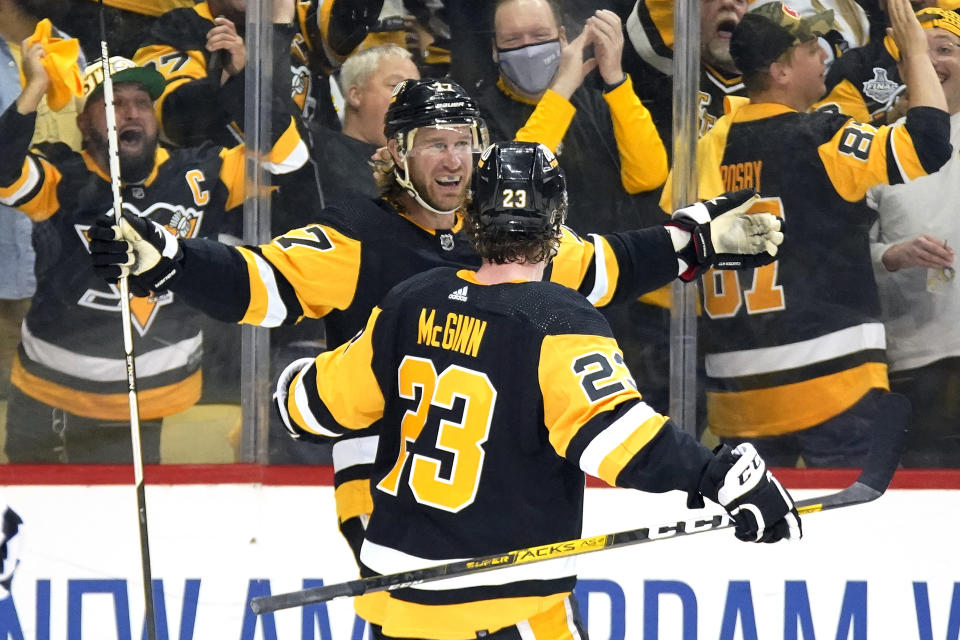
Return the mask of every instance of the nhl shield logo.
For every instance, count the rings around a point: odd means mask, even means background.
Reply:
[[[873,79],[863,82],[863,93],[870,98],[880,103],[886,103],[893,97],[899,88],[900,84],[888,78],[888,73],[886,69],[874,67],[873,70],[874,75]]]
[[[454,238],[452,233],[447,232],[440,234],[440,245],[443,250],[448,251],[453,250],[454,246]]]

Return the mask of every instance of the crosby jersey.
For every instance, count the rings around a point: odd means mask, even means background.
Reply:
[[[363,332],[337,350],[319,355],[292,380],[285,406],[294,423],[307,432],[330,437],[380,421],[383,426],[372,477],[374,507],[361,552],[362,571],[367,575],[384,574],[580,537],[585,472],[612,484],[656,492],[678,489],[694,492],[710,453],[642,401],[604,317],[576,292],[550,282],[517,282],[483,286],[472,271],[444,268],[421,274],[395,287],[372,313]],[[359,616],[382,626],[385,636],[410,638],[471,638],[522,621],[564,599],[575,584],[573,562],[558,561],[363,596],[355,602]]]
[[[19,354],[13,368],[12,383],[26,394],[42,402],[84,417],[123,421],[129,416],[127,378],[122,339],[119,288],[94,275],[89,255],[87,230],[96,220],[112,213],[113,201],[109,178],[87,152],[75,153],[64,145],[45,145],[27,152],[36,115],[20,115],[13,106],[0,117],[0,137],[8,143],[0,162],[0,203],[18,208],[35,222],[33,238],[37,257],[37,291],[23,326]],[[156,150],[154,171],[141,183],[121,185],[124,211],[134,215],[150,217],[183,238],[214,235],[242,210],[244,181],[244,147],[228,149],[208,145],[197,148],[169,151],[161,147]],[[194,320],[198,315],[168,292],[147,298],[131,298],[131,307],[141,418],[154,419],[188,408],[200,398],[202,338]],[[289,126],[273,150],[274,173],[290,172],[304,162],[307,153],[290,117],[286,116]]]
[[[187,296],[189,302],[222,320],[271,327],[295,323],[302,317],[324,318],[328,345],[340,345],[362,328],[370,311],[394,285],[411,276],[439,266],[476,268],[480,262],[458,220],[450,231],[438,231],[420,227],[384,200],[355,199],[342,201],[315,214],[316,222],[286,233],[259,247],[212,247],[225,255],[210,262],[206,272],[217,273],[216,283],[201,285],[196,280],[174,282],[172,289]],[[576,289],[597,307],[628,300],[670,282],[677,276],[677,260],[667,232],[659,227],[598,236],[581,237],[565,227],[558,254],[549,268],[546,278]],[[376,429],[336,442],[333,451],[338,516],[341,522],[370,513],[369,476],[377,442]],[[208,245],[187,242],[183,250],[193,258]],[[230,293],[219,297],[210,296],[210,286]]]
[[[864,204],[865,191],[874,184],[905,182],[938,169],[949,156],[949,122],[944,112],[929,108],[912,109],[905,123],[876,128],[834,113],[820,112],[801,114],[779,104],[746,104],[722,119],[698,145],[699,196],[709,198],[727,190],[752,187],[764,197],[753,208],[783,217],[788,236],[776,263],[740,272],[710,270],[703,278],[704,351],[707,380],[707,409],[710,428],[720,436],[774,436],[813,426],[848,409],[871,388],[887,388],[884,333],[869,252],[868,233],[873,214]]]
[[[242,106],[243,93],[234,94],[230,100],[217,100],[217,90],[220,85],[218,77],[203,86],[191,85],[198,93],[176,93],[189,82],[207,79],[211,64],[211,53],[206,48],[207,32],[214,26],[209,4],[202,2],[191,7],[173,10],[163,15],[154,23],[145,41],[132,58],[139,66],[152,66],[163,75],[167,82],[164,92],[154,105],[166,137],[182,146],[198,145],[207,139],[227,147],[243,142],[242,123],[234,120],[234,114],[226,110],[211,110],[211,103],[236,102]],[[307,66],[306,47],[298,33],[290,44],[291,97],[306,122],[313,117],[317,103],[310,72]],[[243,25],[236,25],[242,31]]]

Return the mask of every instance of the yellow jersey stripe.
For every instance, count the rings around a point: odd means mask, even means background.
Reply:
[[[596,307],[603,307],[610,303],[615,292],[615,285],[619,279],[619,265],[614,252],[605,238],[599,235],[591,234],[590,238],[594,246],[595,266],[593,287],[586,297],[590,303]]]
[[[720,437],[755,437],[777,435],[793,432],[822,422],[850,408],[872,388],[889,389],[886,363],[868,362],[848,370],[800,382],[768,388],[736,392],[707,392],[707,412],[711,430]]]
[[[355,609],[359,616],[383,627],[383,634],[401,638],[429,638],[439,640],[460,640],[475,636],[477,627],[497,629],[514,625],[551,609],[569,596],[569,592],[555,594],[543,597],[502,598],[450,605],[424,605],[398,600],[388,592],[382,591],[361,596],[355,599]]]
[[[32,220],[38,222],[48,219],[60,209],[57,191],[62,175],[56,167],[42,158],[29,156],[25,158],[20,178],[7,188],[0,188],[0,203],[9,206],[15,206]],[[18,202],[28,195],[38,187],[40,180],[44,180],[35,195],[30,199],[24,202]]]
[[[292,172],[304,165],[310,155],[305,144],[300,137],[295,121],[291,117],[287,128],[274,145],[262,164],[267,171],[275,175],[280,175]]]
[[[369,479],[357,479],[342,483],[335,488],[335,499],[337,515],[339,522],[344,522],[352,518],[364,515],[368,516],[374,511]]]
[[[374,307],[363,332],[356,338],[331,351],[319,355],[315,362],[318,395],[320,400],[337,423],[348,429],[356,430],[368,427],[382,417],[385,403],[382,391],[372,369],[373,348],[371,340],[375,325],[381,312],[380,307]]]
[[[243,204],[245,194],[244,157],[245,146],[236,146],[220,151],[221,165],[219,179],[227,188],[229,194],[224,208],[228,211]]]
[[[103,394],[78,391],[35,376],[25,369],[18,356],[14,361],[11,374],[11,383],[27,395],[50,406],[59,407],[77,415],[95,419],[123,421],[129,420],[129,397],[128,393]],[[202,380],[201,370],[179,382],[151,389],[138,391],[139,411],[141,419],[154,420],[186,410],[198,402],[201,394]]]
[[[279,326],[279,323],[272,323],[267,321],[267,317],[279,315],[282,319],[286,311],[276,287],[276,284],[272,269],[255,253],[244,247],[236,247],[237,251],[241,254],[247,264],[247,270],[250,289],[250,302],[240,323],[270,327]],[[281,306],[282,310],[276,310],[277,305]]]
[[[569,598],[562,602],[555,605],[546,611],[518,624],[521,635],[524,640],[528,637],[532,639],[546,638],[558,640],[582,640],[576,628],[575,620]],[[524,636],[524,632],[529,632],[529,636]]]
[[[916,148],[905,126],[901,123],[891,128],[890,136],[894,159],[904,183],[923,176],[927,175],[919,159]]]
[[[668,418],[655,412],[647,405],[641,402],[627,413],[591,442],[584,454],[608,431],[615,429],[615,436],[618,441],[603,458],[593,475],[600,478],[612,486],[616,486],[616,479],[625,466],[647,445],[660,430]],[[622,438],[620,423],[625,421],[624,428],[634,427],[632,432],[626,438]],[[638,422],[641,418],[645,418],[642,422]],[[583,458],[581,455],[581,468]],[[638,409],[643,406],[643,410]]]

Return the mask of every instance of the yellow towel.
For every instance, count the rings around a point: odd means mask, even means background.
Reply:
[[[75,39],[65,39],[51,36],[52,25],[49,19],[44,19],[39,22],[35,31],[26,42],[27,49],[37,43],[41,44],[46,54],[42,61],[50,80],[50,85],[46,94],[48,106],[55,111],[59,111],[74,98],[82,95],[83,88],[81,72],[78,65],[79,49],[79,41]],[[21,65],[20,77],[22,87],[27,84]]]

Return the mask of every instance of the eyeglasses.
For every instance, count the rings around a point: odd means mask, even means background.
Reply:
[[[930,58],[935,61],[945,60],[956,57],[958,48],[960,50],[960,44],[951,42],[942,42],[927,50]]]

